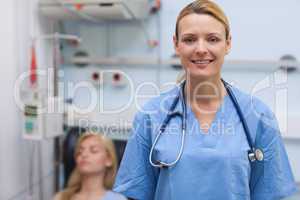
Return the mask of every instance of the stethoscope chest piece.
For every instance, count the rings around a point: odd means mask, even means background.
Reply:
[[[261,149],[257,149],[256,148],[255,153],[256,160],[261,161],[263,161],[264,157],[263,151]]]
[[[264,159],[264,154],[262,150],[260,149],[256,149],[251,151],[250,151],[248,155],[250,161],[252,162],[259,161],[263,161]]]

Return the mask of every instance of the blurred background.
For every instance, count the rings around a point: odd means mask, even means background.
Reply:
[[[63,187],[74,165],[72,158],[73,150],[78,135],[89,128],[103,133],[114,139],[120,160],[124,150],[134,115],[148,99],[174,86],[178,77],[182,72],[179,60],[175,55],[172,38],[175,30],[176,17],[183,6],[191,1],[185,0],[173,1],[165,0],[12,0],[2,2],[0,42],[1,46],[0,77],[1,102],[0,107],[0,172],[1,200],[20,200],[29,199],[46,200],[51,199],[54,193]],[[277,118],[297,183],[300,183],[300,162],[297,156],[300,152],[300,103],[300,75],[299,71],[300,45],[300,29],[298,25],[300,2],[296,0],[277,1],[265,0],[241,1],[215,0],[224,10],[230,20],[232,35],[232,50],[226,58],[223,68],[223,78],[235,86],[258,97],[271,107]],[[300,199],[298,195],[290,199]]]

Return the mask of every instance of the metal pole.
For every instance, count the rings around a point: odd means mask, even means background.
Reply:
[[[59,95],[58,80],[59,82],[58,74],[61,58],[60,41],[61,39],[68,40],[75,40],[79,42],[81,41],[78,37],[70,35],[66,35],[57,33],[54,33],[54,35],[48,35],[42,36],[42,38],[47,39],[52,39],[53,41],[53,97],[58,97]],[[58,192],[60,188],[59,189],[60,183],[60,170],[61,152],[62,154],[61,147],[61,138],[57,136],[54,140],[54,171],[55,175],[54,180],[54,187],[56,192]]]

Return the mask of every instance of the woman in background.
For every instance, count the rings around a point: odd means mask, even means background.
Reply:
[[[66,189],[60,192],[55,196],[54,200],[126,200],[126,198],[119,194],[111,191],[112,186],[114,182],[117,168],[117,160],[114,145],[112,141],[108,138],[100,134],[89,132],[87,132],[80,137],[75,150],[75,155],[76,167],[71,176],[68,182]]]

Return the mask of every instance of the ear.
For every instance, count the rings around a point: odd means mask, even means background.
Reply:
[[[178,57],[179,54],[178,45],[178,40],[174,34],[173,38],[173,42],[175,53]]]
[[[226,55],[230,52],[231,48],[231,44],[232,38],[230,34],[228,38],[226,41]]]

